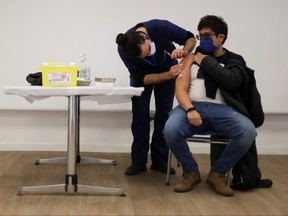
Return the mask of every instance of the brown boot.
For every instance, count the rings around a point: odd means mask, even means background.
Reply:
[[[233,196],[234,194],[233,190],[228,186],[227,186],[225,174],[220,173],[211,171],[210,172],[206,181],[216,192],[217,193],[224,196]]]
[[[175,192],[187,192],[191,190],[193,186],[199,184],[201,182],[201,178],[200,174],[198,170],[194,171],[186,172],[185,171],[183,179],[177,184],[176,185],[174,189]]]

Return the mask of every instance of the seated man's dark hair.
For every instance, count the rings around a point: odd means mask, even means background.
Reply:
[[[214,33],[215,31],[216,35],[223,34],[225,35],[225,37],[223,41],[223,45],[224,44],[227,38],[228,34],[228,28],[227,24],[222,17],[217,16],[213,15],[207,15],[201,18],[197,28],[198,30],[199,31],[204,28],[210,28]]]

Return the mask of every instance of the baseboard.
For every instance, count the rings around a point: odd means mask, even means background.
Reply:
[[[67,145],[63,144],[27,144],[28,143],[14,144],[0,143],[0,151],[67,151]],[[117,144],[111,145],[93,145],[83,144],[81,147],[81,151],[84,152],[105,152],[109,153],[113,152],[118,153],[130,153],[131,149],[131,145],[115,145]],[[258,146],[257,148],[258,154],[262,154],[279,155],[288,155],[288,147],[279,148],[273,148],[273,146]],[[193,144],[189,144],[192,153],[210,154],[210,146],[197,143]]]
[[[4,143],[0,143],[0,151],[67,151],[67,145],[62,143],[63,144],[30,144],[32,143],[27,144],[27,143],[16,144],[8,143],[10,144]],[[126,146],[120,145],[122,146],[116,145],[81,145],[80,148],[82,152],[104,152],[111,153],[109,152],[121,153],[125,153],[130,152],[131,148],[130,144]]]

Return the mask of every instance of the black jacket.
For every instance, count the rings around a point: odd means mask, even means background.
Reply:
[[[260,95],[257,89],[253,71],[249,71],[244,60],[241,56],[230,52],[226,49],[227,58],[217,59],[210,56],[204,58],[201,64],[201,67],[205,72],[218,86],[225,101],[229,105],[233,107],[246,117],[252,120],[256,128],[262,125],[264,121],[264,113],[262,108]],[[256,188],[271,187],[273,182],[269,179],[261,180],[261,173],[258,164],[258,159],[255,139],[251,146],[247,152],[237,163],[233,168],[232,172],[233,174],[233,189],[246,190]],[[218,63],[224,63],[224,67]]]
[[[220,62],[216,59],[210,56],[206,56],[201,63],[201,67],[205,72],[218,86],[225,101],[228,105],[232,106],[245,116],[249,118],[250,116],[248,111],[245,106],[245,99],[242,98],[242,93],[245,88],[247,88],[249,78],[246,72],[246,66],[244,61],[236,60],[232,59],[226,62]],[[218,63],[224,63],[224,67]],[[233,53],[227,55],[235,55]]]

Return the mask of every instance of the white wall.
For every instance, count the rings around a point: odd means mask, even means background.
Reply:
[[[127,0],[15,0],[0,0],[0,47],[1,71],[0,88],[4,85],[20,85],[27,84],[25,78],[27,74],[38,71],[42,62],[51,59],[62,62],[78,62],[80,52],[86,51],[92,68],[92,76],[116,77],[118,85],[129,85],[128,73],[116,51],[115,37],[119,32],[124,32],[136,23],[154,18],[167,19],[197,34],[197,24],[200,18],[208,13],[223,16],[229,25],[229,37],[225,45],[229,49],[244,56],[249,66],[256,70],[257,83],[262,96],[264,110],[268,113],[273,113],[277,115],[269,115],[265,124],[258,131],[258,148],[260,153],[287,154],[287,115],[278,115],[280,113],[288,113],[288,92],[287,77],[288,63],[286,59],[288,47],[287,39],[288,1],[284,0],[265,1],[261,0],[243,0],[239,1],[223,0],[207,0],[203,1],[187,0],[147,0],[143,1]],[[53,98],[32,104],[17,96],[6,95],[0,90],[0,150],[66,150],[67,115],[65,111],[67,104],[66,100]],[[129,152],[132,139],[130,131],[131,112],[119,111],[130,109],[130,103],[123,106],[115,105],[111,108],[120,112],[83,112],[81,124],[81,147],[83,151],[94,151]],[[88,103],[82,108],[94,110],[100,109],[95,103]],[[199,151],[206,150],[199,145]],[[51,111],[36,111],[47,109]]]
[[[92,68],[91,77],[99,76],[104,77],[113,77],[117,78],[116,85],[129,85],[128,73],[117,53],[115,39],[117,34],[125,31],[137,23],[154,18],[167,19],[197,34],[197,25],[201,17],[207,14],[212,14],[223,16],[227,22],[229,27],[228,39],[225,44],[226,48],[243,55],[249,66],[256,70],[257,83],[262,94],[264,108],[265,112],[282,113],[288,113],[288,87],[287,83],[288,63],[286,59],[288,47],[287,39],[288,31],[287,25],[288,15],[288,0],[280,0],[267,1],[259,0],[241,0],[236,1],[226,0],[206,0],[202,1],[196,0],[147,0],[141,1],[129,0],[5,0],[0,0],[0,47],[1,73],[0,86],[7,85],[21,85],[26,84],[25,77],[30,73],[38,71],[42,63],[50,59],[62,62],[79,62],[81,52],[85,51]],[[61,109],[66,108],[66,103],[55,98],[31,105],[19,97],[11,97],[0,91],[0,109],[18,109],[19,107],[29,109]],[[83,108],[96,110],[100,107],[88,103]],[[130,107],[113,105],[113,109],[130,109]]]
[[[0,111],[0,149],[7,150],[50,151],[66,151],[67,147],[67,135],[68,113],[65,111]],[[81,112],[80,117],[80,135],[81,151],[112,152],[124,152],[129,151],[132,137],[130,132],[131,112],[91,112]]]
[[[4,151],[8,150],[19,151],[66,151],[67,147],[67,111],[12,111],[0,110],[0,150]],[[130,129],[131,119],[131,113],[123,111],[113,112],[89,111],[81,112],[80,150],[87,152],[130,152],[132,137]],[[257,145],[259,154],[288,154],[288,148],[287,144],[288,136],[288,115],[266,115],[266,121],[262,127],[258,129]],[[205,153],[209,153],[209,146],[206,144],[193,143],[192,152]]]

